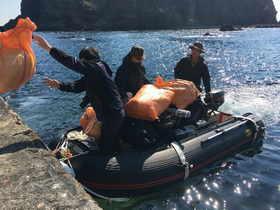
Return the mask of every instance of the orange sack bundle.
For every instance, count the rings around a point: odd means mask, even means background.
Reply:
[[[93,108],[92,107],[88,107],[81,118],[79,120],[83,130],[86,135],[87,133],[87,135],[95,138],[97,143],[99,143],[98,142],[100,135],[101,126],[98,120],[97,119],[96,114]]]
[[[31,49],[32,37],[32,31],[35,31],[38,27],[28,18],[24,19],[19,19],[17,24],[15,28],[4,32],[0,33],[0,95],[6,92],[17,89],[21,86],[26,83],[32,78],[35,73],[36,69],[36,62],[33,50]]]
[[[150,84],[149,84],[142,86],[142,87],[136,94],[136,95],[125,104],[125,109],[126,115],[130,117],[149,121],[153,121],[158,118],[158,116],[164,112],[168,107],[172,101],[174,97],[174,92],[166,89],[160,89]]]
[[[196,87],[194,83],[193,82],[181,79],[172,79],[165,82],[163,80],[160,76],[158,76],[155,83],[155,87],[172,91],[175,93],[174,101],[173,99],[172,104],[176,106],[178,109],[182,109],[186,108],[189,104],[192,104],[201,93]]]

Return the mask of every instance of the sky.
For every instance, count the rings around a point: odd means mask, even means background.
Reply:
[[[21,0],[0,0],[0,26],[2,26],[7,23],[10,19],[15,19],[19,14],[20,16],[20,8]]]
[[[20,6],[21,0],[0,0],[0,26],[2,26],[7,23],[10,19],[13,19],[17,17],[20,13]],[[277,12],[277,20],[280,21],[280,0],[273,0]]]

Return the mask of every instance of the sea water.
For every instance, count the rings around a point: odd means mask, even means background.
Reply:
[[[189,45],[196,41],[203,42],[206,53],[202,55],[208,65],[211,76],[211,85],[213,89],[220,89],[226,92],[224,104],[220,107],[221,111],[239,115],[250,112],[262,118],[266,127],[266,136],[262,146],[259,150],[242,151],[227,156],[200,170],[198,174],[179,185],[155,194],[133,198],[129,202],[118,203],[96,198],[95,199],[103,209],[181,209],[235,209],[249,210],[253,209],[270,210],[280,208],[280,151],[280,50],[279,28],[266,28],[260,29],[244,28],[240,31],[230,32],[221,32],[217,29],[195,29],[156,31],[76,32],[37,32],[49,41],[52,46],[57,47],[74,56],[78,56],[79,50],[86,46],[96,46],[100,51],[102,60],[106,61],[115,73],[123,58],[130,50],[133,45],[140,45],[144,47],[147,60],[143,62],[149,79],[154,82],[159,74],[164,81],[174,78],[173,69],[179,60],[190,53]],[[43,77],[53,78],[62,81],[71,81],[79,79],[81,75],[71,71],[54,60],[43,50],[33,43],[32,48],[36,56],[37,66],[36,73],[32,79],[18,90],[6,93],[2,96],[22,119],[24,123],[32,129],[47,143],[56,135],[79,124],[79,119],[85,111],[78,106],[85,94],[64,93],[58,90],[44,87],[42,83]],[[75,39],[60,39],[74,35]],[[214,36],[202,36],[207,32]]]

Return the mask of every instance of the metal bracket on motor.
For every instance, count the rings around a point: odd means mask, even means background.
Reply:
[[[192,165],[187,162],[186,161],[184,153],[180,146],[177,142],[172,142],[171,144],[172,146],[175,150],[181,162],[181,166],[185,167],[185,175],[184,179],[187,179],[189,175],[189,168],[191,168],[194,166]]]

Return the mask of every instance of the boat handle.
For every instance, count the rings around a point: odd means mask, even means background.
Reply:
[[[220,132],[210,137],[205,140],[201,141],[203,143],[216,137],[225,133],[238,127],[248,122],[247,120],[245,121],[240,123],[224,130],[217,131]]]
[[[181,164],[181,166],[185,167],[185,174],[184,179],[187,179],[189,175],[189,168],[191,168],[194,166],[190,164],[186,161],[185,156],[183,151],[178,143],[174,141],[174,142],[171,143],[172,146],[176,152],[180,160]]]

